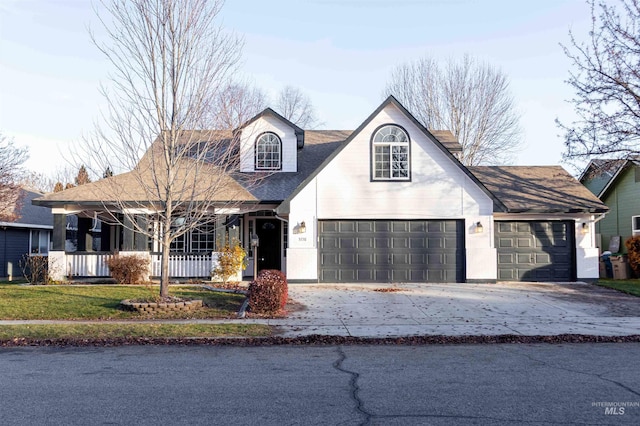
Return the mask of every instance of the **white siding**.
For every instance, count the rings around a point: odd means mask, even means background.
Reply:
[[[291,201],[289,223],[288,277],[293,280],[317,280],[317,220],[329,219],[465,219],[466,275],[467,280],[495,280],[497,271],[492,223],[493,201],[444,153],[430,140],[403,114],[394,105],[389,105],[376,117],[311,181]],[[387,182],[371,181],[371,165],[370,143],[373,133],[379,126],[391,123],[399,124],[407,131],[411,140],[411,182]],[[304,221],[306,225],[306,234],[293,234],[294,226]],[[483,224],[484,233],[475,233],[475,224],[479,221]]]
[[[492,200],[478,188],[466,174],[458,167],[403,114],[390,104],[356,136],[317,177],[318,195],[318,219],[336,219],[345,218],[412,219],[427,219],[464,218],[471,215],[490,215],[492,211]],[[379,126],[388,123],[395,123],[403,127],[408,133],[411,140],[411,182],[390,182],[370,181],[371,167],[370,141],[373,133]]]
[[[282,142],[282,172],[293,172],[297,171],[297,141],[294,129],[279,119],[271,115],[264,115],[244,128],[242,130],[240,138],[241,154],[241,162],[240,167],[241,171],[246,172],[255,171],[255,142],[258,136],[266,132],[272,132],[279,136]]]

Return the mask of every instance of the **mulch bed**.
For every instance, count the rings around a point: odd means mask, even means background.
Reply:
[[[400,345],[404,346],[433,345],[486,344],[552,344],[575,343],[617,343],[640,342],[640,335],[622,336],[594,336],[575,334],[566,334],[554,336],[529,336],[515,335],[477,336],[422,336],[374,338],[314,335],[295,337],[281,337],[275,336],[259,338],[129,338],[107,339],[21,339],[0,340],[0,347],[15,347],[36,346],[59,347],[71,346],[76,347],[102,347],[140,345],[229,346],[279,346],[288,345],[292,346],[311,345],[319,346],[338,345]]]

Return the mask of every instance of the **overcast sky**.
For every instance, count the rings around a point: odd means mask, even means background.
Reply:
[[[561,165],[562,139],[554,120],[572,121],[574,111],[566,101],[573,95],[566,82],[570,65],[559,44],[567,42],[570,28],[578,37],[586,37],[590,19],[589,8],[583,0],[270,0],[228,0],[222,12],[223,26],[243,36],[245,40],[242,69],[245,76],[273,97],[285,85],[297,86],[310,97],[326,129],[356,129],[383,100],[383,91],[393,67],[426,55],[439,59],[460,58],[467,53],[498,68],[507,75],[521,119],[525,146],[516,159],[516,165]],[[106,81],[107,63],[89,39],[87,27],[98,28],[90,0],[0,0],[0,131],[30,149],[29,168],[49,175],[64,167],[68,152],[82,142],[82,135],[89,132],[105,103],[99,92],[99,84]]]

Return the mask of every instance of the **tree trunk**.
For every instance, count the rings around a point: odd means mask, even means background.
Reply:
[[[170,216],[163,221],[162,226],[162,240],[161,247],[162,251],[161,258],[161,266],[160,289],[160,297],[167,297],[169,294],[169,266],[170,244]]]

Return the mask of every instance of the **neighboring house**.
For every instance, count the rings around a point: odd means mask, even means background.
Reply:
[[[199,252],[207,257],[222,234],[238,237],[249,251],[249,263],[244,276],[252,276],[254,269],[281,269],[291,282],[460,282],[595,280],[598,276],[598,257],[593,224],[608,208],[561,167],[464,167],[456,157],[462,149],[449,132],[426,130],[394,97],[389,97],[354,131],[304,131],[269,108],[234,131],[240,142],[240,172],[248,175],[266,170],[272,172],[257,188],[243,188],[241,179],[228,178],[228,192],[219,196],[220,201],[233,194],[238,206],[234,211],[221,212],[219,226],[196,230],[173,245],[172,276],[181,276],[180,267],[195,262]],[[99,275],[107,273],[99,259],[108,251],[154,253],[159,249],[154,242],[119,225],[103,223],[101,230],[101,252],[90,253],[92,219],[119,213],[108,189],[116,185],[131,201],[139,220],[154,223],[152,200],[146,200],[127,173],[36,199],[36,204],[53,208],[55,221],[52,257],[67,265],[66,275]],[[68,214],[78,214],[78,253],[64,252],[64,228]],[[252,235],[260,238],[257,256],[250,244]],[[151,254],[154,274],[160,271],[157,254]],[[141,210],[141,202],[147,202],[147,212]]]
[[[22,188],[23,198],[18,211],[19,218],[11,222],[0,222],[0,277],[4,279],[15,279],[23,276],[20,263],[25,254],[38,255],[47,255],[49,250],[50,238],[53,227],[53,216],[50,208],[33,205],[31,200],[43,196],[43,193]]]
[[[591,160],[579,180],[609,208],[609,212],[596,224],[596,229],[598,244],[603,251],[608,250],[610,242],[612,237],[620,237],[620,243],[619,252],[626,253],[625,241],[633,235],[640,235],[640,160]]]

